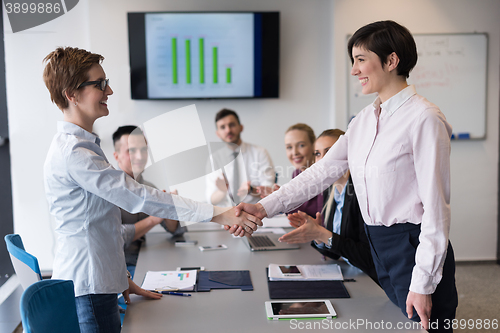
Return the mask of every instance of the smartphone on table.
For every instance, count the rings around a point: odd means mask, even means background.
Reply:
[[[294,265],[286,266],[288,265],[280,265],[279,268],[283,276],[301,276],[301,273],[298,267]]]
[[[227,249],[227,246],[223,244],[218,244],[220,245],[212,246],[201,246],[199,247],[200,251],[210,251],[219,250],[223,250]]]

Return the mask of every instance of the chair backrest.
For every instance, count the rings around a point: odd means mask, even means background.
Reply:
[[[5,236],[5,240],[15,272],[18,277],[23,288],[25,291],[27,287],[36,282],[42,280],[41,274],[37,258],[25,251],[21,237],[17,234],[10,234]]]
[[[20,307],[23,328],[26,333],[55,333],[80,332],[77,314],[75,299],[74,286],[72,280],[65,280],[47,279],[35,283],[28,287],[21,296]]]

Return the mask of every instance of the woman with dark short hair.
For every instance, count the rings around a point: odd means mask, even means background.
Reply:
[[[353,66],[350,74],[358,77],[364,94],[378,93],[375,102],[363,109],[351,122],[345,135],[341,136],[322,160],[316,163],[290,182],[255,205],[239,204],[237,213],[243,210],[260,218],[273,216],[308,199],[300,194],[301,187],[321,184],[317,192],[323,191],[350,169],[367,232],[379,281],[389,298],[410,318],[421,323],[426,330],[450,331],[458,302],[454,276],[455,266],[453,250],[449,241],[450,219],[450,147],[451,127],[437,106],[417,94],[414,86],[409,86],[406,80],[417,61],[417,51],[415,42],[409,30],[393,21],[380,21],[366,25],[355,32],[348,42],[348,50]],[[240,230],[234,227],[230,231]]]

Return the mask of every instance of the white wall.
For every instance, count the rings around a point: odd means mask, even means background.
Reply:
[[[59,45],[77,45],[83,48],[89,48],[89,25],[87,0],[83,0],[71,11],[55,20],[23,32],[13,33],[4,10],[4,28],[7,98],[11,160],[14,220],[14,232],[20,234],[27,250],[39,258],[41,270],[51,269],[52,265],[54,240],[54,226],[45,197],[43,183],[43,165],[51,140],[55,133],[57,120],[62,120],[62,113],[50,102],[50,98],[42,79],[43,66],[42,59]]]
[[[62,118],[60,111],[51,103],[41,78],[43,57],[57,46],[77,46],[105,55],[103,66],[115,92],[109,99],[110,117],[98,120],[94,129],[102,137],[104,151],[112,160],[112,146],[110,136],[117,126],[128,124],[139,124],[165,112],[193,103],[193,101],[131,101],[130,96],[126,13],[130,11],[190,10],[276,10],[281,12],[281,38],[280,99],[252,100],[195,101],[207,139],[216,140],[213,121],[215,113],[223,107],[233,108],[238,112],[245,127],[242,139],[267,147],[276,166],[287,167],[288,163],[283,148],[283,133],[290,124],[306,121],[318,133],[327,128],[335,126],[345,129],[346,92],[345,88],[346,64],[345,37],[366,23],[381,19],[393,19],[405,25],[414,33],[463,32],[489,32],[488,122],[487,140],[475,142],[454,142],[452,146],[452,229],[451,238],[456,250],[456,258],[461,260],[492,259],[496,258],[496,244],[499,84],[499,34],[500,0],[424,0],[416,1],[402,0],[395,2],[391,0],[261,0],[247,1],[225,0],[143,0],[80,0],[79,4],[67,14],[51,22],[24,32],[12,34],[6,18],[5,37],[8,106],[11,146],[15,231],[23,237],[27,250],[32,252],[39,258],[42,269],[51,269],[53,254],[53,222],[49,214],[43,187],[42,167],[50,141],[56,130],[56,121]]]
[[[496,260],[497,234],[498,157],[499,147],[499,78],[500,0],[481,0],[477,1],[461,0],[401,0],[397,1],[387,0],[368,1],[335,0],[332,12],[332,19],[334,23],[334,85],[337,98],[334,107],[338,124],[344,124],[346,120],[346,63],[348,62],[346,48],[346,36],[353,33],[361,26],[373,21],[391,19],[403,24],[413,33],[458,33],[485,32],[489,34],[487,112],[487,139],[482,141],[460,142],[452,142],[451,165],[451,191],[452,223],[450,236],[457,260]]]
[[[20,233],[26,245],[27,250],[33,252],[39,259],[42,269],[51,269],[53,253],[53,222],[49,215],[44,193],[42,172],[43,164],[50,141],[56,130],[56,121],[62,118],[60,111],[51,104],[42,77],[42,58],[57,46],[77,46],[105,55],[103,66],[115,94],[109,98],[110,115],[96,122],[94,129],[103,139],[102,146],[109,159],[113,160],[111,135],[118,126],[126,124],[140,124],[163,113],[189,104],[196,103],[207,140],[216,142],[214,119],[215,113],[224,106],[237,110],[245,129],[242,135],[244,140],[266,147],[272,156],[275,165],[285,167],[289,165],[284,152],[283,136],[287,127],[298,122],[306,122],[318,133],[330,126],[332,120],[330,87],[331,59],[331,2],[320,0],[267,0],[245,1],[223,0],[214,1],[200,0],[171,1],[157,0],[138,1],[134,0],[86,0],[81,2],[73,10],[60,18],[24,33],[5,33],[9,117],[13,178],[15,232]],[[163,10],[218,10],[281,11],[281,32],[280,98],[259,100],[168,101],[131,101],[130,94],[127,23],[126,13],[130,11],[158,11]],[[203,182],[197,197],[203,199]]]

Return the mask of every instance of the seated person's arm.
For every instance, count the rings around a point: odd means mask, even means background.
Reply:
[[[255,187],[251,186],[251,182],[249,181],[245,181],[247,182],[242,183],[239,189],[237,194],[239,197],[243,197],[247,195],[250,195],[256,197],[261,197],[261,193],[259,189],[260,188],[264,186],[259,186]]]
[[[212,193],[211,197],[211,201],[210,199],[212,205],[216,205],[222,201],[226,196],[227,190],[227,184],[223,178],[217,178],[215,182],[216,188],[216,190]]]
[[[281,187],[277,184],[273,184],[271,187],[263,186],[259,186],[257,187],[257,191],[261,198],[265,198],[266,197],[275,191],[276,191]]]
[[[164,219],[160,224],[166,231],[170,233],[174,236],[179,236],[183,234],[183,233],[187,231],[187,228],[181,226],[178,220],[166,219]],[[175,190],[170,192],[170,194],[178,195],[178,192],[179,191]]]
[[[180,221],[168,219],[164,219],[160,224],[165,230],[175,236],[179,236],[183,234],[183,233],[187,231],[186,227],[182,227],[179,222]]]
[[[266,150],[261,150],[259,156],[259,169],[258,173],[260,176],[259,184],[256,188],[254,195],[259,197],[264,198],[273,192],[279,189],[281,187],[275,183],[277,180],[277,174],[275,171],[271,158]]]
[[[142,237],[143,236],[156,225],[161,223],[164,219],[158,217],[150,216],[140,221],[139,221],[133,225],[135,227],[135,231],[134,235],[133,240],[134,241]]]

